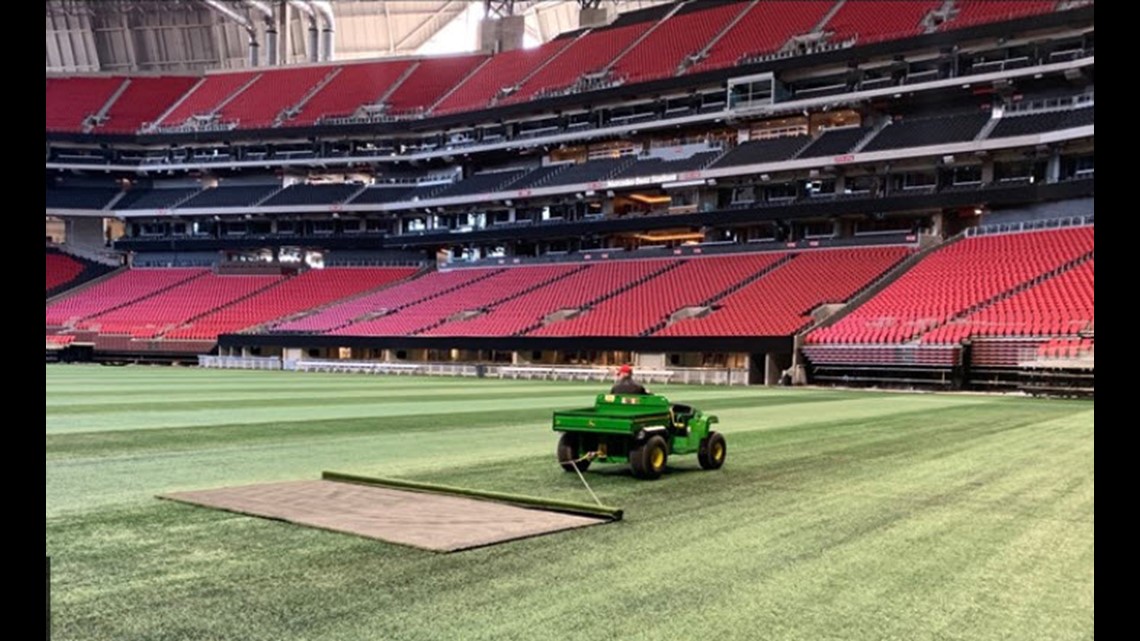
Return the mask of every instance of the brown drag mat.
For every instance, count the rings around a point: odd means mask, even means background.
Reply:
[[[160,498],[356,535],[441,552],[453,552],[528,537],[608,522],[602,518],[519,507],[491,501],[325,480],[303,480],[164,494]]]

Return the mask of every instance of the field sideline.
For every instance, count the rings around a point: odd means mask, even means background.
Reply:
[[[156,493],[270,481],[314,479],[325,469],[589,502],[579,479],[556,465],[550,411],[588,405],[605,386],[595,384],[49,364],[46,369],[46,548],[52,559],[53,639],[81,641],[366,641],[556,639],[874,640],[1060,640],[1093,639],[1094,482],[1093,401],[791,389],[654,386],[652,390],[718,415],[728,443],[727,463],[720,471],[701,471],[694,456],[678,457],[660,481],[638,481],[617,466],[593,466],[586,476],[603,502],[625,508],[625,521],[448,555],[157,500]]]

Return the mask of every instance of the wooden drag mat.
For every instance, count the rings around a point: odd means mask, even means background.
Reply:
[[[433,491],[421,484],[356,477],[329,478],[330,472],[325,479],[271,483],[163,494],[160,498],[382,540],[439,552],[453,552],[620,519],[620,510],[614,515],[568,513],[580,510],[553,511],[536,507],[522,507],[483,498]],[[384,486],[389,483],[401,483],[407,487]],[[446,487],[454,492],[474,493]],[[521,497],[534,503],[542,500]]]

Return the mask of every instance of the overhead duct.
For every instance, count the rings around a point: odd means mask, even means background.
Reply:
[[[223,4],[218,0],[201,0],[204,4],[243,27],[247,32],[249,40],[249,64],[252,68],[258,66],[258,45],[256,29],[247,17],[243,16],[227,6]]]
[[[330,61],[334,58],[334,44],[335,20],[329,0],[309,0],[310,6],[324,19],[323,39],[323,43],[321,55],[321,60]]]
[[[249,7],[262,14],[265,32],[265,41],[267,49],[266,63],[270,66],[279,65],[278,47],[278,41],[273,9],[268,5],[260,0],[244,0],[244,3]]]
[[[317,22],[317,15],[312,6],[302,0],[288,0],[289,4],[306,15],[309,26],[309,39],[308,54],[310,62],[317,62],[320,58],[319,29]]]

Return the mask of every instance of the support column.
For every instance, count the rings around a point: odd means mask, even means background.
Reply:
[[[650,370],[662,370],[667,369],[666,356],[664,353],[636,353],[634,356],[636,368]]]
[[[778,384],[782,369],[776,361],[773,354],[766,353],[764,363],[764,385],[769,386]]]
[[[994,160],[990,157],[988,157],[983,160],[981,170],[981,180],[984,185],[993,183],[994,179]]]
[[[76,217],[67,219],[64,241],[70,244],[93,247],[103,247],[106,242],[105,227],[103,219],[98,218]]]
[[[289,27],[292,14],[292,8],[288,2],[281,2],[278,7],[277,16],[277,33],[275,37],[278,39],[277,49],[279,61],[279,64],[289,64],[292,60],[292,52],[291,31]]]
[[[719,208],[718,198],[719,194],[715,187],[700,190],[698,200],[698,209],[702,212],[715,210]]]
[[[931,217],[931,226],[930,231],[931,235],[938,238],[942,238],[944,236],[945,226],[945,214],[941,212],[936,212]]]
[[[1061,165],[1059,152],[1054,150],[1048,159],[1046,169],[1045,182],[1048,184],[1052,184],[1057,183],[1060,179],[1060,169]]]
[[[584,7],[579,10],[579,28],[590,27],[598,27],[607,25],[609,22],[609,10],[607,6],[600,6],[596,7]]]
[[[523,48],[525,29],[525,16],[504,16],[499,18],[485,18],[480,21],[478,47],[480,51],[492,53],[504,52]]]

